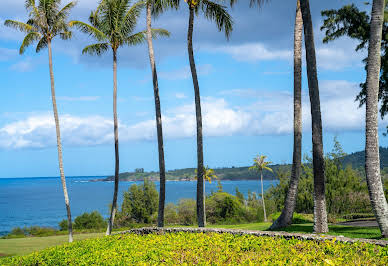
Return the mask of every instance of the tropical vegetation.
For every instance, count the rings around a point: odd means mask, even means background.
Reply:
[[[153,235],[121,234],[108,237],[81,241],[69,244],[49,248],[39,252],[35,252],[29,255],[2,259],[0,263],[4,265],[88,265],[92,264],[101,265],[165,264],[167,265],[188,264],[196,263],[201,265],[210,264],[218,265],[257,264],[267,264],[274,261],[280,265],[289,264],[324,264],[335,265],[339,264],[346,265],[386,265],[388,261],[388,247],[384,247],[363,243],[354,244],[338,243],[334,241],[328,241],[320,242],[267,237],[258,237],[250,235],[217,234],[213,233],[204,234],[200,233],[173,233],[171,234]]]
[[[59,169],[65,201],[67,219],[60,223],[61,230],[68,232],[69,242],[73,242],[73,229],[98,229],[107,226],[106,234],[110,235],[113,229],[138,224],[156,224],[162,228],[165,224],[206,226],[206,222],[211,224],[240,223],[267,221],[267,214],[281,213],[274,222],[270,229],[283,228],[292,224],[294,212],[313,214],[313,232],[318,233],[328,233],[330,220],[358,213],[362,216],[373,213],[383,237],[388,237],[387,173],[381,169],[381,158],[378,135],[378,122],[379,100],[381,101],[380,114],[383,118],[388,112],[387,75],[387,27],[388,19],[387,0],[373,0],[371,15],[360,11],[352,4],[337,10],[328,10],[321,12],[325,19],[321,29],[326,30],[325,42],[333,41],[345,35],[359,41],[358,50],[368,47],[368,57],[364,60],[367,75],[357,99],[366,106],[365,125],[365,147],[362,170],[343,165],[346,157],[339,143],[335,140],[334,150],[324,156],[322,116],[313,20],[311,14],[309,0],[296,0],[294,39],[294,141],[292,166],[275,169],[269,168],[264,155],[258,156],[251,168],[260,172],[261,194],[249,193],[247,198],[236,189],[236,195],[225,193],[220,180],[227,179],[225,171],[204,167],[204,154],[201,97],[193,46],[195,16],[205,15],[228,40],[233,29],[233,21],[226,4],[233,6],[238,0],[185,0],[188,16],[187,48],[195,98],[197,169],[189,169],[184,178],[197,180],[197,191],[196,200],[182,199],[177,205],[169,204],[165,206],[166,180],[169,175],[175,177],[183,172],[169,173],[165,168],[161,105],[157,73],[152,39],[158,36],[170,36],[168,30],[151,28],[152,16],[156,17],[167,9],[179,9],[181,0],[152,0],[142,1],[120,0],[100,0],[97,7],[91,12],[88,23],[81,21],[66,21],[76,2],[70,2],[61,8],[61,0],[26,0],[25,5],[29,18],[26,23],[7,19],[4,24],[26,34],[19,50],[20,54],[25,53],[27,47],[36,42],[36,53],[48,48],[49,69],[58,154]],[[105,221],[99,213],[85,213],[72,221],[63,163],[60,127],[55,92],[52,52],[52,44],[55,36],[67,41],[72,37],[71,26],[95,39],[96,43],[87,46],[82,50],[83,54],[101,56],[110,51],[113,61],[113,130],[115,153],[114,190],[109,220]],[[7,264],[45,264],[62,265],[73,264],[198,263],[228,264],[276,261],[280,263],[375,264],[387,265],[387,249],[365,244],[350,245],[341,243],[327,242],[322,243],[248,236],[235,236],[227,234],[189,234],[183,233],[160,236],[121,235],[86,241],[49,249],[23,257],[5,259],[0,262]],[[159,161],[159,168],[160,192],[156,191],[155,184],[145,178],[145,171],[136,171],[135,178],[143,178],[144,185],[132,185],[124,195],[121,211],[118,207],[119,168],[119,140],[117,106],[117,77],[118,51],[120,47],[137,45],[147,42],[154,92]],[[310,104],[312,135],[312,156],[302,164],[301,153],[302,123],[301,114],[302,30],[303,30]],[[263,170],[275,171],[281,183],[264,193],[263,184]],[[50,228],[15,228],[11,234],[17,236],[50,233]],[[205,182],[213,179],[219,177],[218,191],[205,195]],[[138,22],[146,7],[146,29],[136,32]],[[250,5],[261,4],[266,1],[251,0]]]

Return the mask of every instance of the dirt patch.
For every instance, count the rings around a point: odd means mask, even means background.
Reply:
[[[7,254],[0,253],[0,257],[2,257],[9,256]]]
[[[337,225],[344,225],[348,226],[363,227],[378,227],[378,224],[376,220],[358,220],[356,221],[349,221],[345,222],[337,223]]]

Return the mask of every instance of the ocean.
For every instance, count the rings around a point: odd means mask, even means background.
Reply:
[[[61,220],[66,219],[66,213],[63,192],[60,178],[56,177],[38,177],[34,178],[0,178],[0,235],[4,235],[11,231],[13,227],[20,227],[38,225],[58,228],[58,224]],[[105,217],[109,216],[108,209],[113,197],[113,182],[91,182],[102,177],[66,177],[73,220],[77,216],[85,212],[98,211]],[[172,202],[176,203],[182,198],[190,198],[195,199],[196,195],[196,181],[167,181],[166,188],[166,203]],[[223,191],[234,194],[237,187],[246,197],[249,191],[258,193],[260,182],[240,180],[241,181],[222,181]],[[127,190],[134,183],[139,184],[143,182],[120,182],[119,187],[119,196],[118,201],[121,206],[123,192]],[[205,190],[207,195],[213,191],[217,191],[217,181],[210,184],[206,182]],[[264,190],[278,184],[277,180],[264,181]],[[159,182],[155,182],[158,191],[159,189]]]

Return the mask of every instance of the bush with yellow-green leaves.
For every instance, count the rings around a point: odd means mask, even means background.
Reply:
[[[115,235],[98,239],[86,240],[51,248],[25,256],[0,259],[0,265],[88,265],[134,265],[165,264],[169,265],[186,264],[204,264],[223,265],[250,264],[255,265],[268,264],[283,265],[287,264],[354,265],[388,265],[388,247],[384,247],[363,243],[350,244],[331,241],[321,242],[294,239],[288,240],[282,238],[260,237],[249,235],[240,235],[209,233],[186,233],[156,234],[141,235],[131,234]]]

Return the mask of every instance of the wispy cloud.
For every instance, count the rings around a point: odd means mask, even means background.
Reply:
[[[256,43],[248,43],[239,45],[217,46],[212,46],[204,47],[204,50],[209,52],[224,53],[232,56],[236,61],[252,62],[272,60],[292,60],[292,50],[287,50],[271,49],[261,43]]]
[[[203,112],[204,136],[264,135],[291,134],[293,129],[293,112],[292,107],[293,97],[289,92],[265,91],[258,94],[254,103],[247,106],[232,106],[224,98],[203,98]],[[359,131],[364,130],[365,108],[359,108],[354,99],[359,90],[358,85],[347,81],[337,80],[321,81],[321,107],[324,130],[333,132],[344,131]],[[7,124],[0,128],[0,148],[7,149],[34,148],[43,148],[55,145],[55,130],[54,121],[51,114],[32,114],[27,117]],[[60,116],[64,145],[79,146],[111,144],[113,140],[112,124],[112,119],[99,116],[81,116],[64,115]],[[174,139],[194,137],[196,130],[195,108],[194,104],[185,104],[172,109],[166,110],[163,116],[164,135],[165,139]],[[124,142],[143,140],[151,141],[156,139],[155,119],[148,114],[143,114],[147,118],[140,122],[131,124],[119,121],[120,140]],[[305,131],[311,131],[311,120],[308,94],[303,94],[303,127]],[[384,130],[387,125],[387,120],[380,120],[380,128]],[[244,90],[237,90],[231,93],[240,93]],[[254,90],[247,90],[247,96]]]
[[[10,66],[10,69],[14,71],[21,72],[27,72],[32,71],[35,66],[36,66],[37,62],[34,63],[32,59],[29,56],[22,61],[16,63]]]
[[[188,97],[183,93],[176,93],[175,96],[177,99],[184,99]]]
[[[16,49],[12,49],[4,48],[0,47],[0,61],[7,61],[17,56],[18,55],[18,51]]]
[[[187,66],[180,69],[169,71],[162,71],[158,74],[162,79],[173,80],[181,80],[190,79],[191,77],[191,73],[190,68]],[[208,64],[203,64],[205,65],[199,65],[197,71],[198,71],[198,75],[203,76],[210,74],[213,70],[213,69],[212,65]]]

